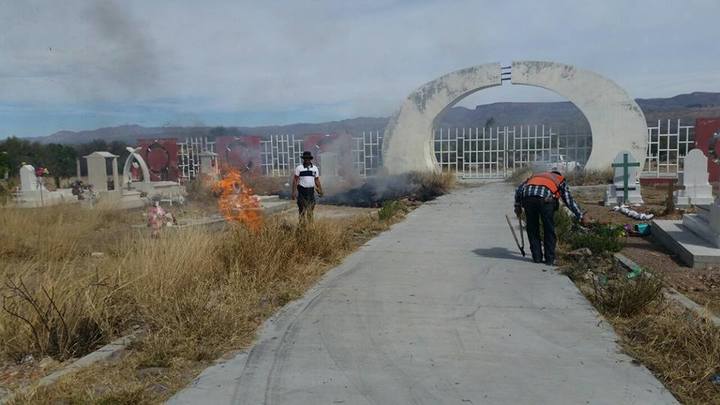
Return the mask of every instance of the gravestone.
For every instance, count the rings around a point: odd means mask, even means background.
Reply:
[[[213,152],[208,151],[204,151],[199,153],[200,165],[200,174],[206,178],[212,180],[219,180],[219,169],[217,165],[217,158],[218,154]]]
[[[609,206],[625,204],[631,204],[635,205],[643,203],[639,181],[640,164],[629,151],[621,151],[616,156],[612,165],[614,171],[613,182],[608,188],[606,192],[605,205]]]
[[[680,181],[685,189],[675,192],[675,204],[680,207],[687,207],[691,205],[699,206],[702,205],[709,205],[713,203],[714,199],[712,192],[712,187],[709,183],[709,174],[707,170],[708,164],[708,160],[702,150],[698,149],[692,149],[686,156],[684,160],[684,170]]]
[[[35,172],[35,168],[31,165],[23,165],[20,169],[21,190],[23,193],[36,192],[40,190],[40,185],[36,176]]]

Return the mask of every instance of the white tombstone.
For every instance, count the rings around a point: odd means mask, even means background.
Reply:
[[[20,171],[21,191],[25,193],[28,192],[34,192],[40,190],[40,185],[36,176],[35,172],[35,168],[31,165],[25,165],[21,166]]]
[[[208,151],[204,151],[198,154],[200,161],[200,172],[202,175],[215,180],[219,179],[219,169],[217,163],[217,158],[218,154],[213,152]]]
[[[616,156],[612,165],[614,171],[613,182],[608,188],[606,192],[605,205],[610,206],[625,204],[639,205],[643,203],[639,181],[639,176],[641,165],[633,156],[629,151],[621,151]]]
[[[714,199],[712,192],[712,187],[709,183],[709,175],[707,170],[708,164],[708,159],[701,149],[692,149],[686,156],[684,160],[684,170],[681,176],[681,180],[684,190],[678,190],[675,194],[675,204],[680,207],[687,207],[693,205],[709,205],[713,203]]]
[[[107,172],[106,159],[112,159],[112,170],[113,182],[116,192],[120,190],[119,177],[117,163],[117,155],[102,151],[96,151],[86,156],[88,171],[88,181],[90,185],[92,185],[95,192],[108,192],[108,176]]]

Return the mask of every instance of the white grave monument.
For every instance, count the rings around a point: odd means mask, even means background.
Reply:
[[[675,196],[675,204],[680,207],[688,207],[692,205],[699,206],[712,204],[714,200],[712,192],[712,187],[709,183],[709,175],[707,171],[708,164],[708,160],[702,150],[698,149],[692,149],[686,156],[684,160],[684,170],[681,176],[681,182],[685,189],[676,191]]]
[[[106,163],[106,159],[112,159],[112,174],[114,189],[115,193],[119,192],[120,185],[117,161],[118,156],[108,152],[102,151],[96,151],[86,156],[88,171],[88,181],[90,185],[92,185],[95,192],[108,192],[108,177]]]
[[[217,158],[218,154],[210,151],[204,151],[198,154],[200,160],[200,173],[208,178],[212,180],[219,180],[220,177],[219,170],[217,163]]]
[[[69,189],[63,189],[55,191],[49,191],[44,185],[36,176],[34,166],[25,164],[20,169],[20,180],[21,182],[20,193],[16,202],[18,207],[42,207],[67,202],[72,202],[77,201]]]
[[[49,192],[38,180],[36,176],[35,169],[32,165],[25,164],[20,169],[21,192],[25,194],[30,194],[39,193],[40,191]]]
[[[609,185],[606,192],[605,205],[610,206],[626,204],[638,205],[643,203],[639,181],[640,164],[629,151],[621,151],[616,156],[612,165],[614,171],[613,184]]]

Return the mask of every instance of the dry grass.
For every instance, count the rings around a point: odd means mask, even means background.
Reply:
[[[1,257],[13,259],[0,264],[4,310],[0,312],[0,353],[6,361],[17,361],[29,355],[39,358],[49,355],[59,360],[80,356],[138,324],[147,332],[120,363],[94,367],[51,387],[42,389],[18,399],[19,403],[50,403],[62,399],[72,402],[140,403],[161,401],[188,382],[198,370],[227,351],[248,346],[258,326],[280,306],[298,297],[326,271],[361,243],[389,226],[394,220],[380,221],[376,214],[347,219],[319,220],[303,230],[279,218],[269,218],[257,233],[237,224],[219,232],[200,229],[166,231],[160,240],[149,239],[147,232],[132,233],[127,225],[128,219],[113,212],[89,211],[57,206],[40,211],[5,210],[1,220]],[[139,375],[138,371],[150,367],[161,368],[157,375]],[[91,257],[89,253],[99,247],[105,247],[103,257]]]
[[[582,257],[573,262],[566,263],[564,271],[613,326],[621,338],[620,343],[626,352],[649,368],[683,404],[720,404],[720,387],[711,383],[710,378],[720,372],[720,329],[709,321],[665,301],[662,294],[662,280],[657,277],[639,276],[628,280],[626,270],[615,265],[608,255]]]
[[[602,170],[584,170],[572,172],[565,175],[568,184],[576,186],[599,185],[612,183],[613,179],[613,170],[610,168]]]
[[[720,329],[707,320],[699,318],[695,315],[676,308],[665,307],[627,320],[614,318],[613,323],[623,336],[622,343],[627,352],[647,366],[673,393],[683,404],[720,404],[720,386],[713,384],[709,379],[720,371]]]
[[[623,275],[615,279],[607,281],[607,283],[595,282],[594,287],[593,302],[605,315],[612,316],[629,317],[645,311],[648,306],[655,305],[661,303],[663,296],[662,292],[663,284],[658,278],[652,277],[641,276],[634,279],[629,279]]]
[[[582,170],[565,173],[564,175],[569,185],[574,186],[599,185],[612,183],[613,177],[613,170],[609,168],[602,170]],[[507,182],[513,184],[519,184],[528,178],[532,175],[532,170],[529,168],[521,168],[514,171],[511,176],[506,179]]]
[[[79,256],[89,255],[93,251],[112,245],[119,235],[126,233],[127,226],[132,220],[131,214],[99,205],[94,209],[84,209],[77,205],[60,205],[50,208],[37,208],[29,209],[5,208],[0,211],[0,256],[5,262],[9,259],[26,260],[37,262],[51,262],[61,260],[71,260]]]
[[[422,172],[413,172],[408,175],[408,183],[417,185],[417,190],[414,191],[413,196],[420,201],[426,201],[431,200],[450,191],[455,186],[457,178],[455,174],[451,172],[436,172],[430,173]]]

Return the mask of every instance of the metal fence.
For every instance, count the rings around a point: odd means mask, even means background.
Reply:
[[[694,125],[682,125],[681,120],[662,120],[658,120],[657,125],[648,127],[648,149],[642,175],[644,177],[673,177],[682,172],[685,157],[690,150],[694,148],[695,136]]]
[[[589,157],[592,145],[591,137],[586,134],[558,134],[551,128],[541,125],[525,125],[481,128],[438,128],[434,133],[434,144],[435,156],[442,170],[454,172],[465,178],[504,178],[520,167],[527,166],[536,161],[559,161],[563,159],[584,164]]]
[[[379,131],[364,131],[360,134],[352,137],[352,146],[353,168],[358,175],[362,177],[367,177],[376,174],[382,165],[382,153],[383,133]]]
[[[276,177],[289,176],[292,174],[296,166],[302,162],[301,156],[303,151],[303,139],[295,139],[295,135],[289,134],[282,135],[271,135],[268,139],[260,141],[260,146],[261,168],[263,175]]]
[[[199,154],[204,151],[215,152],[215,141],[209,141],[207,137],[187,137],[184,142],[178,142],[178,168],[180,172],[180,179],[185,181],[196,178],[197,175],[200,171],[200,159]]]
[[[586,164],[592,149],[592,136],[587,133],[563,133],[542,125],[524,125],[480,128],[439,128],[434,131],[433,144],[436,158],[442,170],[454,172],[465,178],[503,178],[509,176],[514,170],[537,161],[575,161],[582,165]],[[642,176],[647,177],[675,176],[682,171],[684,158],[694,146],[694,125],[682,125],[680,120],[662,120],[648,127],[648,148]],[[303,139],[291,134],[271,135],[260,142],[261,168],[264,176],[289,176],[296,165],[300,163],[303,149]],[[352,166],[356,174],[362,177],[374,176],[382,166],[383,131],[374,130],[353,134],[351,144]],[[199,171],[199,153],[205,150],[214,152],[215,143],[205,137],[189,138],[179,144],[179,166],[182,179],[194,178]]]

